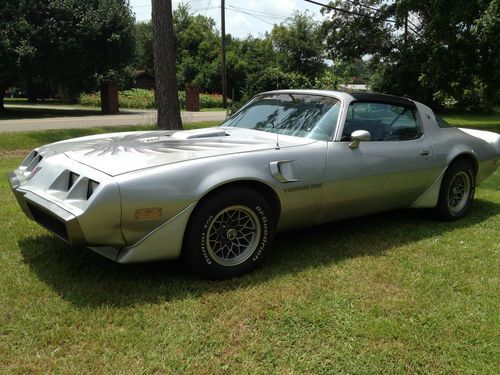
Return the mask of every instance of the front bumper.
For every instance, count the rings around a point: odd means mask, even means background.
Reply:
[[[121,263],[134,263],[179,258],[182,246],[183,234],[191,213],[195,206],[196,202],[189,205],[172,218],[147,234],[137,242],[128,246],[124,241],[119,244],[119,240],[113,240],[113,233],[118,231],[109,230],[109,237],[111,243],[107,244],[103,242],[95,243],[86,238],[82,229],[86,225],[80,221],[85,220],[85,216],[77,216],[54,203],[30,191],[23,189],[16,175],[13,171],[8,177],[13,191],[20,206],[27,216],[72,246],[88,248],[111,260]]]
[[[54,155],[33,150],[18,168],[9,174],[9,181],[12,189],[21,208],[28,217],[47,229],[66,242],[74,246],[114,246],[119,247],[126,244],[121,231],[121,202],[117,183],[110,177],[94,169],[75,162],[63,155]]]
[[[9,182],[19,204],[26,215],[67,243],[76,247],[86,247],[108,258],[121,263],[133,263],[177,258],[180,254],[185,230],[191,213],[197,202],[190,202],[169,217],[166,221],[157,222],[151,221],[147,222],[148,226],[143,225],[144,233],[136,238],[127,240],[123,232],[123,222],[135,224],[134,216],[123,217],[121,192],[117,179],[91,167],[78,163],[62,154],[53,154],[43,151],[39,153],[34,149],[18,168],[9,174]]]
[[[9,173],[9,180],[11,187],[18,202],[24,213],[30,218],[66,242],[74,246],[83,246],[87,242],[83,233],[77,217],[71,213],[51,202],[31,192],[19,188],[19,180],[14,172]]]

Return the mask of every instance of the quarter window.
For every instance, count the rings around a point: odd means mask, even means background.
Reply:
[[[371,133],[372,141],[400,141],[416,139],[422,136],[421,126],[415,109],[391,104],[382,103],[360,102],[354,102],[349,107],[342,135],[342,141],[351,141],[350,135],[356,130],[365,130]]]
[[[449,128],[453,126],[451,125],[442,118],[440,116],[436,115],[435,114],[435,118],[437,123],[440,128]]]

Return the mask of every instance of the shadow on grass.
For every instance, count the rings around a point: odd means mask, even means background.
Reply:
[[[60,108],[62,109],[44,108],[22,108],[21,106],[14,108],[8,108],[3,112],[0,113],[0,120],[10,120],[33,119],[39,119],[59,117],[74,117],[89,116],[98,115],[102,113],[98,110],[76,109],[68,109]]]
[[[482,222],[500,213],[500,204],[476,199],[467,217],[456,222],[439,222],[433,219],[428,211],[397,211],[322,225],[279,235],[276,238],[271,252],[261,268],[252,274],[236,279],[214,282],[199,279],[187,270],[180,260],[130,265],[121,265],[108,260],[88,250],[76,250],[50,235],[20,239],[19,245],[25,261],[41,280],[51,287],[64,299],[77,306],[86,307],[112,306],[119,307],[198,297],[207,293],[218,293],[261,283],[283,275],[295,274],[310,268],[318,267],[360,256],[381,256],[390,249]]]
[[[1,124],[1,120],[11,120],[34,119],[41,119],[61,117],[77,117],[103,115],[99,109],[71,109],[62,107],[60,108],[47,108],[25,107],[19,106],[17,107],[9,107],[4,111],[0,113],[0,126]],[[138,114],[144,112],[140,110],[128,110],[122,111],[116,115],[125,114]]]

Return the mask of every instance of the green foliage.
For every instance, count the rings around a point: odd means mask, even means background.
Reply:
[[[322,36],[320,32],[320,24],[313,19],[312,15],[305,13],[295,12],[293,16],[288,18],[286,22],[279,25],[274,26],[270,35],[275,51],[278,64],[284,71],[293,72],[307,77],[313,79],[319,76],[323,71],[325,67],[324,60],[324,50],[322,42]]]
[[[83,90],[96,87],[99,80],[120,77],[133,57],[134,43],[133,37],[134,29],[134,20],[128,2],[112,0],[50,0],[34,1],[8,0],[7,6],[0,7],[0,17],[14,16],[14,27],[18,29],[17,39],[7,34],[11,28],[7,27],[3,32],[0,44],[0,53],[6,56],[5,61],[15,60],[15,64],[10,63],[6,71],[16,76],[33,98],[56,92],[61,96],[68,99],[74,97]],[[0,87],[8,81],[0,76]]]
[[[181,3],[173,13],[175,35],[176,37],[177,61],[177,75],[179,88],[184,88],[186,84],[194,83],[199,85],[201,90],[206,91],[219,91],[220,84],[219,39],[215,29],[215,21],[211,18],[200,15],[193,15],[189,6]]]
[[[334,90],[338,89],[339,85],[348,81],[348,78],[338,74],[332,69],[325,71],[321,76],[316,78],[311,86],[311,88],[323,90]]]
[[[119,91],[118,100],[119,98],[119,106],[123,108],[132,108],[151,109],[155,107],[155,102],[154,93],[152,90],[138,89],[132,89],[130,90]],[[81,94],[79,98],[79,103],[84,106],[89,106],[100,107],[101,103],[100,97],[100,93],[98,91],[97,93]]]
[[[327,80],[323,77],[326,67],[324,60],[324,49],[321,38],[320,25],[308,14],[296,13],[283,23],[274,27],[272,31],[261,38],[248,37],[244,39],[237,39],[228,34],[226,39],[227,49],[227,64],[228,96],[235,98],[236,102],[265,90],[288,87],[303,88],[314,86],[316,81]],[[221,92],[220,36],[215,28],[214,19],[192,13],[188,5],[181,4],[173,11],[177,54],[177,77],[180,90],[188,83],[196,83],[204,92]],[[136,27],[137,53],[135,64],[136,70],[149,70],[152,65],[152,57],[151,42],[152,36],[150,23],[138,23]]]
[[[120,108],[145,109],[151,109],[155,108],[155,99],[153,90],[139,89],[133,89],[129,90],[119,91],[118,99]],[[200,109],[215,108],[222,108],[222,95],[218,94],[210,94],[200,93]],[[88,106],[99,107],[101,103],[100,98],[100,94],[98,91],[97,93],[81,94],[79,98],[79,103],[84,106]],[[181,108],[185,108],[185,91],[179,91],[179,103]]]
[[[492,108],[500,103],[500,0],[493,0],[480,17],[476,19],[472,32],[477,41],[478,58],[477,63],[478,76],[482,77],[483,91],[481,98],[484,108]]]
[[[150,20],[146,22],[137,22],[135,25],[135,58],[133,63],[136,70],[143,70],[153,74],[154,70],[153,45],[153,37],[152,24]]]
[[[220,94],[206,94],[202,93],[201,95],[200,93],[200,108],[222,108],[222,95]],[[228,102],[229,106],[231,104],[231,100],[229,99],[228,98]]]
[[[336,11],[323,7],[321,11],[326,18],[322,24],[322,30],[325,38],[327,55],[329,59],[333,60],[350,61],[358,59],[367,54],[378,56],[384,56],[392,50],[391,35],[391,25],[382,20],[391,16],[388,3],[382,0],[368,0],[352,1],[337,0],[330,2],[333,6],[344,9],[363,15],[361,16]],[[374,12],[367,7],[380,9],[376,14],[381,19],[374,19],[365,16],[373,15]]]
[[[17,77],[18,54],[18,49],[23,47],[21,43],[23,33],[26,24],[21,19],[18,10],[19,4],[19,0],[2,0],[2,4],[0,7],[0,111],[3,111],[3,94],[8,87],[13,84]]]
[[[373,74],[370,81],[370,88],[376,91],[408,96],[438,108],[456,110],[491,110],[500,100],[500,36],[499,0],[487,1],[480,0],[466,1],[429,0],[425,1],[397,0],[389,2],[378,0],[351,2],[337,0],[333,4],[358,13],[379,17],[376,19],[323,10],[329,18],[322,24],[331,58],[338,57],[343,61],[368,57]],[[408,32],[405,33],[405,20],[408,15]],[[396,22],[387,22],[382,19],[390,19]],[[376,13],[373,8],[381,9]]]

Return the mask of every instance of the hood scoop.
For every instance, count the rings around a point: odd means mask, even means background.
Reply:
[[[189,130],[175,132],[171,134],[171,138],[181,140],[196,139],[202,138],[221,137],[230,135],[226,133],[225,130],[218,128],[209,128],[205,129],[201,129]]]

